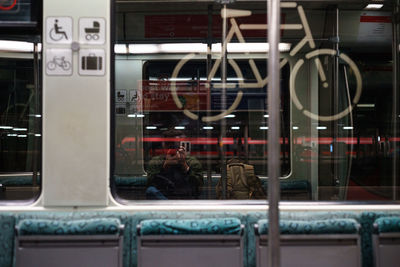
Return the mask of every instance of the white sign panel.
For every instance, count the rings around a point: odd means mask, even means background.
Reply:
[[[46,20],[46,39],[47,43],[54,44],[67,44],[72,43],[73,22],[71,17],[47,17]]]
[[[97,76],[101,76],[105,75],[105,50],[103,49],[81,49],[79,52],[79,74],[82,75]]]
[[[106,26],[105,19],[103,18],[80,18],[79,21],[79,40],[81,44],[104,44],[105,42],[106,37],[105,30]]]
[[[138,90],[129,90],[129,102],[133,102],[140,101],[140,97],[138,93]]]
[[[360,17],[360,23],[358,35],[358,41],[366,42],[368,43],[373,42],[384,43],[382,42],[390,43],[392,39],[392,17],[390,13],[386,12],[376,12],[372,11],[370,12],[363,12]]]
[[[117,103],[123,103],[127,102],[127,90],[116,90],[116,94],[115,98]]]
[[[68,76],[72,75],[73,70],[72,65],[72,50],[68,49],[47,49],[46,52],[46,74],[52,76]]]

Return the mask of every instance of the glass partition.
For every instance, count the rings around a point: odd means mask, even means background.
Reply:
[[[41,181],[40,177],[41,161],[41,144],[42,132],[41,123],[42,119],[41,106],[41,28],[39,21],[41,17],[40,7],[42,1],[0,1],[0,26],[1,30],[0,37],[0,204],[6,204],[10,201],[32,201],[39,196]]]
[[[268,55],[266,3],[262,1],[238,1],[225,7],[216,2],[165,2],[159,3],[115,2],[114,57],[115,80],[113,86],[114,125],[112,182],[117,197],[124,200],[181,199],[223,200],[228,199],[253,200],[266,199],[268,151],[267,147],[268,119],[267,95],[268,75],[267,65]],[[281,73],[280,132],[281,200],[324,200],[334,201],[357,200],[397,200],[398,129],[397,90],[393,73],[393,47],[398,47],[392,34],[393,3],[384,1],[382,6],[367,7],[366,2],[303,1],[305,2],[282,2],[281,19],[280,65]]]

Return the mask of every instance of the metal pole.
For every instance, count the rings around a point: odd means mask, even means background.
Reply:
[[[209,5],[208,6],[208,19],[207,44],[207,48],[209,52],[207,53],[206,66],[206,77],[209,77],[209,74],[212,67],[212,58],[211,51],[213,39],[212,33],[213,17],[212,19],[213,5],[211,4]],[[211,187],[212,181],[212,162],[211,157],[208,153],[207,155],[207,159],[206,163],[207,167],[207,183],[208,187],[207,198],[210,199],[212,198],[212,190],[213,188]],[[210,93],[211,88],[210,87],[206,87],[208,91],[207,94],[207,116],[211,116],[211,91]],[[207,138],[211,138],[213,136],[212,135],[211,131],[207,131]]]
[[[393,58],[393,97],[393,137],[397,137],[398,133],[398,113],[399,115],[398,108],[398,90],[399,68],[399,63],[398,59],[399,55],[399,34],[400,30],[399,21],[399,16],[400,12],[399,7],[400,4],[399,1],[396,1],[394,13],[393,18],[393,35],[392,48],[393,54],[392,52]],[[397,199],[397,179],[398,165],[397,167],[398,162],[398,158],[397,153],[394,153],[393,160],[392,178],[393,188],[393,200]],[[397,151],[397,142],[393,142],[393,147],[394,151]]]
[[[34,60],[33,64],[34,64],[33,68],[34,72],[34,81],[35,99],[34,104],[35,102],[34,110],[35,110],[34,114],[41,114],[40,109],[40,105],[39,101],[40,97],[39,91],[40,89],[40,82],[39,71],[40,65],[38,56],[39,54],[39,47],[37,41],[34,44]],[[32,165],[33,175],[33,186],[38,186],[38,173],[39,169],[38,163],[39,163],[38,159],[41,155],[38,153],[39,149],[39,137],[35,136],[34,138],[33,153],[33,161]],[[34,134],[38,133],[42,134],[41,127],[37,127],[42,123],[39,124],[39,120],[35,117],[33,117],[34,121]]]
[[[268,126],[268,174],[269,180],[268,184],[269,212],[268,252],[269,267],[280,267],[280,242],[279,219],[279,210],[280,188],[279,178],[280,176],[280,67],[280,58],[278,46],[280,41],[280,0],[268,0],[267,15],[268,13],[268,41],[269,45],[268,68],[268,75],[269,79],[268,88],[268,99],[267,105],[269,117]]]
[[[339,105],[340,101],[339,100],[340,96],[339,89],[339,10],[340,9],[336,8],[335,13],[335,36],[334,40],[335,44],[334,47],[337,52],[334,61],[334,102],[333,100],[334,106],[334,114],[339,114]],[[340,166],[337,160],[340,156],[339,146],[338,142],[339,134],[339,126],[340,120],[336,121],[333,121],[333,127],[334,133],[333,137],[334,143],[333,142],[334,148],[334,152],[333,154],[334,158],[333,158],[334,182],[333,186],[338,187],[340,184],[341,179]]]
[[[226,199],[227,181],[226,156],[225,158],[225,147],[223,143],[223,140],[226,134],[226,120],[224,117],[220,122],[220,141],[219,146],[220,144],[221,158],[221,170],[222,186],[223,190],[222,191],[222,195],[223,199]],[[226,93],[227,71],[227,45],[222,45],[222,49],[223,49],[221,57],[221,81],[222,85],[221,92],[221,110],[226,110]],[[222,44],[226,44],[227,20],[226,12],[227,12],[226,8],[226,4],[224,4],[223,9],[224,15],[223,13],[222,28]]]

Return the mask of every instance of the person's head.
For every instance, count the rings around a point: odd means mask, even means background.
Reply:
[[[184,133],[182,131],[174,129],[171,129],[164,132],[163,133],[164,140],[162,144],[164,149],[178,149],[180,146],[180,141],[183,141],[180,139],[184,137]]]

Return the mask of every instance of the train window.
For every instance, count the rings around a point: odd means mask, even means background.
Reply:
[[[154,4],[139,2],[115,2],[113,107],[114,111],[112,182],[115,195],[122,200],[175,199],[264,199],[268,181],[268,117],[267,96],[268,76],[267,63],[268,55],[266,6],[264,1],[239,1],[225,6],[217,3],[200,1],[178,3],[165,1]],[[392,34],[392,2],[371,10],[364,1],[340,2],[313,1],[285,2],[281,3],[280,70],[280,134],[281,198],[285,200],[396,200],[398,179],[398,85],[394,72],[397,61],[398,47]]]
[[[34,4],[29,1],[0,1],[0,27],[5,30],[0,35],[0,204],[13,200],[24,201],[33,200],[38,197],[40,190],[41,146],[41,86],[40,45],[41,37],[38,20],[41,14],[32,11],[38,9],[39,0]],[[25,34],[16,36],[16,32]]]

